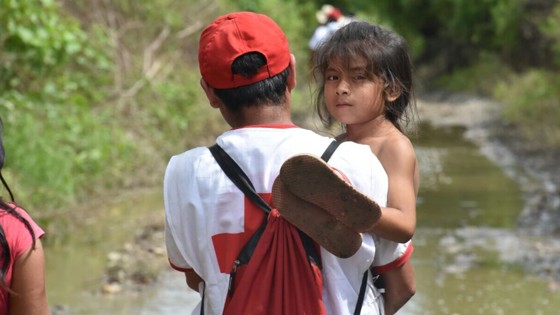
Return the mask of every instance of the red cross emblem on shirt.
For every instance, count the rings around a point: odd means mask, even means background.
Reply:
[[[221,273],[230,273],[234,262],[243,247],[258,228],[263,221],[265,213],[262,209],[257,206],[246,197],[244,199],[244,231],[240,233],[223,233],[212,236],[212,240],[216,254]],[[264,193],[259,195],[270,205],[272,197],[271,193]]]

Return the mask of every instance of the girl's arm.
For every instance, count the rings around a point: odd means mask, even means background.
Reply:
[[[392,241],[403,243],[409,241],[412,237],[414,233],[416,225],[416,199],[418,187],[418,168],[415,153],[411,142],[404,136],[389,138],[379,151],[377,155],[388,176],[389,183],[387,208],[382,208],[382,215],[380,219],[372,229],[371,232],[379,236]]]
[[[27,315],[31,314],[38,315],[46,315],[50,314],[48,306],[45,285],[45,262],[43,249],[40,239],[36,240],[35,248],[31,248],[25,252],[15,261],[13,269],[12,282],[10,297],[9,315]]]

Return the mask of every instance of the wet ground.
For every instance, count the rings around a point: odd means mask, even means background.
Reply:
[[[556,288],[560,279],[560,260],[556,259],[560,251],[560,162],[557,157],[560,152],[559,148],[545,152],[531,151],[531,144],[520,141],[513,128],[500,119],[499,114],[502,105],[493,101],[471,95],[451,94],[436,92],[422,98],[418,105],[420,118],[434,126],[465,126],[464,137],[478,146],[483,154],[502,168],[504,172],[518,183],[523,197],[522,211],[517,219],[516,234],[524,236],[518,246],[523,246],[523,253],[517,260],[523,267],[536,275],[551,280],[551,288]]]

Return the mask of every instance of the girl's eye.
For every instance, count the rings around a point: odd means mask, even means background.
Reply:
[[[353,78],[355,80],[367,80],[368,78],[367,74],[361,71],[358,71],[354,73]]]
[[[334,75],[327,75],[326,78],[328,81],[333,81],[338,79],[338,76]]]

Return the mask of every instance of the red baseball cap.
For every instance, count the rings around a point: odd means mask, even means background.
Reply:
[[[282,72],[288,67],[290,60],[290,51],[286,37],[282,30],[272,19],[265,15],[249,12],[236,12],[219,17],[203,30],[199,43],[199,52],[198,56],[200,72],[207,84],[214,88],[223,89],[235,88],[255,83],[276,75]],[[234,75],[231,71],[231,65],[236,58],[250,52],[259,52],[266,58],[267,64],[261,68],[257,74],[249,78],[239,75]]]

